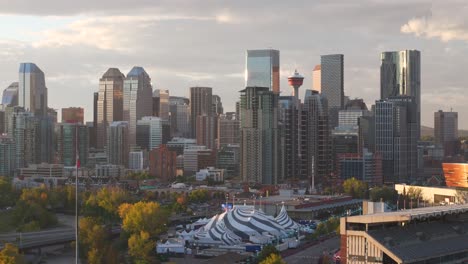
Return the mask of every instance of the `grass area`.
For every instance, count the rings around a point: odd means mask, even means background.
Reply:
[[[15,231],[15,229],[14,225],[12,225],[13,210],[8,210],[10,211],[4,211],[0,212],[0,233],[7,233]]]

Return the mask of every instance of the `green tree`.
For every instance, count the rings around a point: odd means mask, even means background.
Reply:
[[[14,205],[15,202],[17,198],[17,195],[12,186],[11,180],[5,177],[0,177],[0,208],[1,208]]]
[[[366,183],[357,179],[353,177],[344,181],[343,186],[344,192],[354,198],[364,199],[366,196],[368,187]]]
[[[286,264],[286,262],[281,258],[282,257],[278,254],[271,253],[267,258],[260,262],[260,264]]]
[[[385,186],[381,187],[375,187],[371,189],[370,194],[370,200],[374,202],[378,202],[382,200],[383,202],[388,203],[395,204],[398,198],[398,193],[395,189]]]
[[[118,209],[121,204],[126,202],[130,202],[132,199],[130,195],[126,190],[117,187],[101,188],[97,193],[91,193],[87,199],[84,204],[83,213],[85,215],[99,217],[106,222],[113,222],[119,219],[118,214]]]
[[[203,189],[197,189],[199,190],[194,190],[190,192],[189,197],[188,197],[190,202],[197,203],[202,203],[207,201],[210,199],[208,191]]]
[[[168,219],[169,213],[160,207],[159,203],[153,202],[145,202],[141,201],[137,203],[132,205],[126,204],[122,204],[119,210],[120,217],[122,218],[122,228],[126,231],[133,234],[138,233],[142,231],[149,233],[151,237],[156,236],[166,230],[166,226]]]
[[[19,249],[15,246],[13,244],[7,243],[6,243],[4,247],[0,252],[0,263],[3,264],[21,264],[26,263],[26,262],[23,256],[19,253]]]
[[[263,247],[262,252],[261,250],[257,258],[258,262],[261,262],[266,259],[272,254],[274,254],[278,255],[279,253],[279,252],[275,246],[271,245],[267,245]]]

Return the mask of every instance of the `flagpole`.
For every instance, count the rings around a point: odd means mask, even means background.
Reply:
[[[79,260],[79,245],[78,247],[79,241],[79,237],[78,233],[79,229],[78,210],[78,168],[79,164],[78,137],[78,123],[76,123],[75,126],[75,145],[76,143],[75,149],[76,153],[75,162],[76,171],[75,180],[75,213],[76,227],[75,234],[76,232],[75,244],[76,264],[78,264]]]

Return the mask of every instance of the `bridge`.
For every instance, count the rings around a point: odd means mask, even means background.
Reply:
[[[20,251],[24,251],[34,249],[39,249],[43,247],[64,244],[69,243],[75,240],[75,229],[68,227],[66,228],[60,228],[42,231],[33,232],[17,233],[13,233],[0,235],[0,249],[2,249],[6,243],[11,243],[18,247]],[[114,236],[120,234],[122,227],[113,227],[109,230],[111,235]]]

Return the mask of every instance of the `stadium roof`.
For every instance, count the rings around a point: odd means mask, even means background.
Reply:
[[[446,215],[463,213],[468,212],[468,204],[464,204],[462,205],[450,205],[446,206],[426,207],[414,209],[391,212],[380,213],[367,215],[363,215],[348,217],[347,220],[348,223],[358,223],[369,224],[374,223],[397,222],[405,222],[415,220],[424,220],[433,217],[441,216]]]

